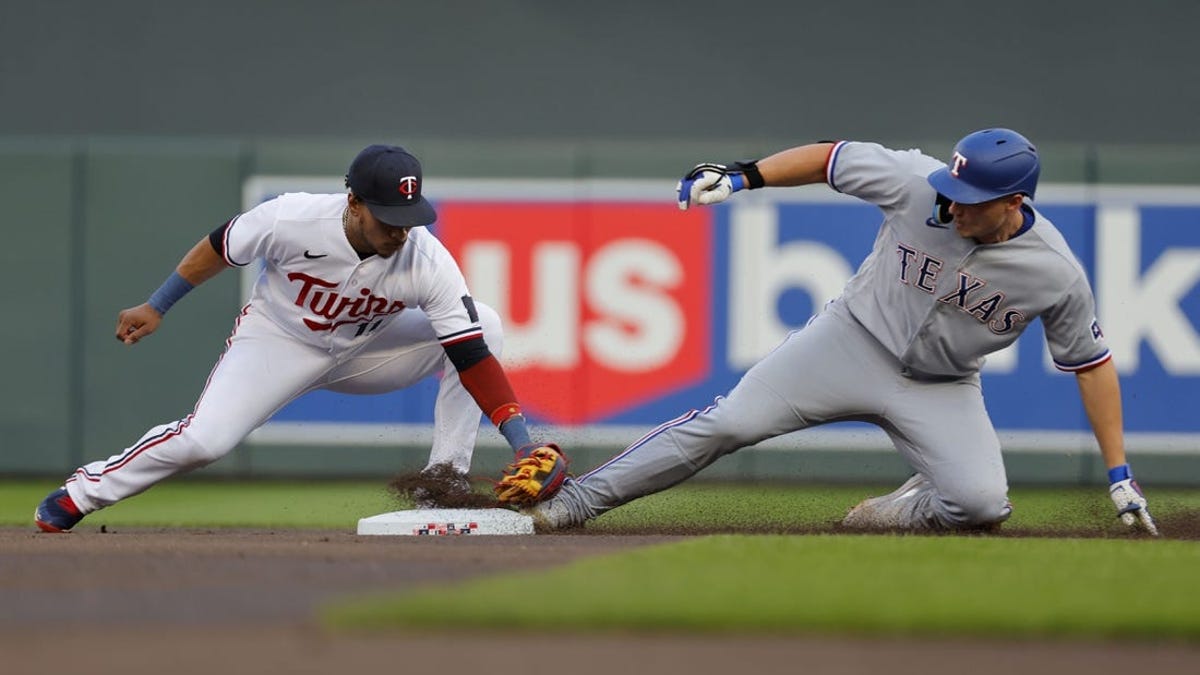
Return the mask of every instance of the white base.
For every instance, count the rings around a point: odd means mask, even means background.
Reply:
[[[506,509],[489,508],[485,509],[423,509],[392,512],[360,519],[358,523],[357,535],[445,536],[450,535],[511,535],[534,534],[533,518]]]

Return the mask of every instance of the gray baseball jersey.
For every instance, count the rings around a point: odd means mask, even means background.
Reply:
[[[944,164],[915,150],[893,151],[876,144],[843,142],[834,146],[827,167],[827,181],[833,188],[877,205],[885,216],[872,252],[846,286],[843,297],[854,316],[913,372],[937,376],[963,376],[978,371],[985,355],[1012,344],[1033,319],[1041,316],[1052,358],[1061,370],[1076,370],[1092,366],[1109,356],[1096,320],[1093,296],[1085,273],[1056,228],[1031,206],[1026,205],[1028,226],[1020,235],[999,244],[979,245],[958,235],[951,227],[932,219],[936,194],[925,178]]]
[[[750,369],[730,393],[702,411],[693,410],[658,427],[601,466],[565,484],[556,497],[535,507],[533,514],[554,527],[578,524],[619,505],[685,480],[723,455],[785,433],[835,421],[868,421],[883,429],[916,472],[914,479],[880,501],[888,508],[888,526],[915,529],[950,529],[1002,522],[1011,512],[999,442],[986,412],[978,372],[985,355],[1011,344],[1034,319],[1041,317],[1055,364],[1063,370],[1080,370],[1111,358],[1094,316],[1094,301],[1084,272],[1053,225],[1027,203],[1022,206],[1026,223],[1016,236],[998,244],[979,245],[933,217],[937,196],[925,178],[944,164],[915,150],[894,151],[872,143],[834,144],[826,164],[826,178],[831,187],[878,205],[885,216],[872,251],[846,286],[844,294]]]

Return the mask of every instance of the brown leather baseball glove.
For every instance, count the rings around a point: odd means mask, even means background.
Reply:
[[[549,498],[557,492],[567,477],[568,460],[559,446],[552,443],[541,445],[528,445],[517,450],[514,460],[504,471],[501,479],[493,488],[498,500],[502,505],[519,506],[531,505]]]

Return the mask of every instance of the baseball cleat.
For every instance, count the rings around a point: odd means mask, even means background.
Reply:
[[[64,486],[53,491],[41,502],[35,511],[35,522],[42,531],[54,533],[67,532],[77,524],[84,516],[73,501]]]
[[[851,509],[842,520],[840,524],[843,528],[855,530],[885,530],[900,529],[903,525],[894,513],[885,513],[883,508],[888,501],[883,497],[875,497],[863,501]]]
[[[535,533],[546,533],[570,527],[571,523],[569,516],[561,505],[556,508],[552,507],[548,508],[548,503],[544,502],[531,507],[520,509],[519,513],[532,517]]]
[[[928,486],[928,481],[922,474],[916,473],[896,490],[889,494],[866,499],[852,508],[840,523],[843,528],[858,530],[882,530],[911,529],[913,525],[903,502]]]
[[[522,509],[518,512],[533,518],[535,532],[545,532],[582,527],[586,519],[573,513],[568,505],[568,501],[564,493],[560,491],[558,495],[550,499]],[[566,485],[570,485],[569,479]]]

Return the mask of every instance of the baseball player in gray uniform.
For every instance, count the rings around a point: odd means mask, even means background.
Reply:
[[[519,403],[497,358],[503,337],[497,313],[472,298],[460,270],[447,249],[425,228],[437,218],[432,205],[422,197],[422,172],[418,160],[399,146],[371,145],[356,156],[345,179],[350,194],[284,194],[235,217],[198,242],[146,303],[119,312],[116,339],[130,345],[155,332],[167,310],[188,291],[226,269],[261,260],[264,267],[192,414],[148,430],[135,444],[112,456],[82,466],[36,507],[35,522],[44,532],[68,531],[89,513],[139,493],[169,477],[211,463],[228,453],[250,432],[299,395],[318,388],[361,395],[394,391],[442,372],[435,407],[435,435],[428,468],[450,465],[447,480],[465,483],[483,410],[513,447],[518,461],[543,447],[532,444]]]
[[[962,138],[947,165],[916,150],[899,151],[864,142],[824,142],[788,149],[756,162],[697,165],[678,185],[679,208],[720,203],[739,190],[823,183],[878,206],[884,218],[873,248],[841,295],[754,366],[727,396],[661,425],[598,468],[565,483],[557,496],[528,509],[543,528],[576,526],[615,507],[687,479],[723,455],[785,433],[842,420],[867,421],[882,427],[915,474],[895,492],[859,503],[842,520],[845,528],[925,531],[989,528],[1005,521],[1011,514],[1000,444],[985,408],[979,373],[985,355],[1011,345],[1034,319],[1041,319],[1055,366],[1076,375],[1085,410],[1109,471],[1110,495],[1124,524],[1158,533],[1125,458],[1118,378],[1096,316],[1087,276],[1056,227],[1032,206],[1041,165],[1036,148],[1020,134],[1006,129],[985,129]]]

